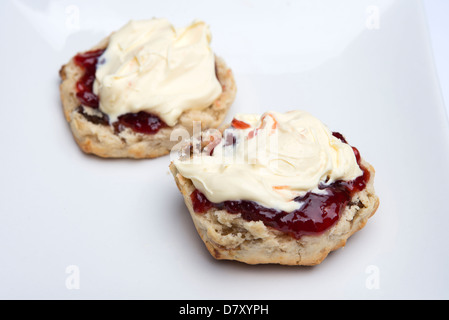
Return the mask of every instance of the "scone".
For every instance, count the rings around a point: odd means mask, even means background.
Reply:
[[[331,131],[318,119],[304,111],[292,111],[286,113],[268,112],[262,115],[238,114],[223,132],[203,133],[202,144],[191,144],[184,155],[171,161],[170,168],[199,234],[212,256],[218,259],[236,260],[250,264],[316,265],[322,262],[330,252],[344,246],[348,238],[363,227],[378,208],[379,202],[373,187],[374,168],[361,157],[357,149],[349,145],[341,134]]]
[[[201,129],[214,128],[220,125],[234,100],[236,92],[236,86],[232,72],[226,65],[224,60],[214,54],[210,47],[211,35],[208,27],[203,21],[196,21],[184,28],[175,28],[164,18],[139,21],[132,21],[88,51],[77,55],[61,68],[60,73],[62,80],[60,91],[64,113],[77,143],[84,152],[94,154],[101,157],[124,158],[152,158],[168,154],[177,141],[170,137],[173,131],[180,128],[192,134],[193,121],[201,122]]]

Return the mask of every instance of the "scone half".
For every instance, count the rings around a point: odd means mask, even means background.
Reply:
[[[168,154],[177,141],[171,141],[170,136],[173,131],[180,128],[192,134],[193,122],[201,122],[201,129],[215,128],[221,124],[227,112],[235,99],[236,91],[235,79],[231,70],[222,58],[215,55],[215,73],[222,90],[218,98],[206,108],[200,110],[194,109],[184,111],[179,117],[176,125],[163,127],[153,134],[137,132],[130,128],[121,126],[120,130],[107,120],[107,116],[97,108],[93,108],[82,104],[77,96],[77,84],[84,75],[86,71],[76,63],[74,57],[60,69],[60,76],[62,81],[60,85],[60,95],[65,117],[69,124],[76,142],[84,152],[107,158],[153,158]],[[90,52],[107,48],[111,37],[108,37],[86,52]]]
[[[370,177],[365,182],[363,190],[354,192],[339,214],[337,221],[328,228],[315,234],[305,233],[297,237],[289,233],[266,225],[263,221],[255,219],[244,219],[240,213],[230,212],[224,208],[212,206],[204,212],[195,212],[192,196],[197,189],[192,180],[182,175],[173,161],[169,166],[178,188],[181,192],[196,229],[211,255],[217,259],[234,260],[250,264],[273,264],[310,266],[320,264],[328,255],[332,251],[345,246],[347,239],[357,231],[363,228],[369,219],[376,211],[379,205],[379,200],[374,191],[374,168],[367,162],[360,158],[358,164],[365,169],[365,174]]]

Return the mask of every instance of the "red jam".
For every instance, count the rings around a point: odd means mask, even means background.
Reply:
[[[95,81],[96,66],[100,57],[104,52],[104,49],[97,50],[81,53],[75,56],[74,60],[75,64],[84,69],[84,74],[76,84],[77,93],[76,96],[82,105],[97,109],[99,108],[99,98],[93,91],[93,85]],[[126,127],[127,127],[138,133],[151,134],[155,134],[162,128],[167,126],[160,118],[153,114],[152,114],[143,111],[138,113],[131,113],[120,116],[117,122],[113,123],[114,128],[118,132],[122,131]],[[107,115],[104,115],[102,119],[107,119]]]
[[[158,132],[162,128],[167,126],[160,118],[152,114],[141,111],[137,113],[129,113],[118,117],[118,121],[114,123],[114,127],[115,127],[117,131],[122,131],[122,126],[130,128],[134,131],[139,133],[150,134],[154,134]]]
[[[95,108],[99,108],[99,101],[98,96],[93,93],[93,86],[95,79],[96,66],[98,62],[99,57],[104,53],[105,49],[98,49],[100,50],[91,51],[83,53],[78,54],[74,59],[75,64],[84,69],[85,73],[77,83],[76,85],[77,91],[76,95],[81,104],[90,107]]]
[[[318,187],[322,190],[326,190],[326,194],[317,194],[309,192],[304,196],[295,198],[294,200],[303,204],[300,209],[290,212],[285,212],[270,208],[266,208],[252,201],[243,200],[237,201],[226,201],[219,203],[211,203],[199,190],[195,190],[191,195],[194,211],[199,214],[204,213],[212,208],[223,209],[232,214],[236,214],[240,213],[242,218],[248,221],[261,221],[267,226],[271,227],[288,234],[297,239],[304,235],[312,235],[322,233],[334,225],[338,220],[341,214],[352,198],[355,193],[363,190],[370,177],[369,171],[360,164],[360,155],[357,149],[353,147],[354,152],[358,163],[363,172],[361,176],[351,181],[337,181],[327,186],[323,185]],[[333,135],[346,143],[343,136],[337,132]]]

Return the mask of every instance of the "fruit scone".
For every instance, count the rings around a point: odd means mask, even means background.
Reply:
[[[199,234],[212,256],[218,259],[236,260],[250,264],[271,263],[290,265],[315,265],[321,263],[330,252],[344,246],[348,238],[363,227],[377,209],[379,202],[373,187],[374,168],[361,157],[357,149],[350,146],[340,133],[332,132],[318,119],[304,111],[293,111],[285,113],[269,112],[262,115],[238,114],[224,131],[217,133],[204,133],[202,144],[191,143],[184,155],[171,161],[170,168]]]
[[[60,92],[65,116],[70,125],[75,140],[83,151],[103,157],[126,158],[153,158],[167,154],[178,141],[171,141],[170,134],[177,128],[185,129],[191,134],[194,120],[200,122],[203,129],[216,127],[220,125],[235,97],[236,87],[232,72],[221,58],[215,55],[210,46],[211,34],[208,26],[203,21],[196,21],[184,28],[176,28],[165,19],[131,21],[90,50],[76,55],[60,70],[61,79]]]

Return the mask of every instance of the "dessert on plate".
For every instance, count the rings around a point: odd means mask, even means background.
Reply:
[[[215,128],[221,124],[235,97],[236,87],[232,72],[226,65],[223,59],[215,55],[210,46],[211,34],[208,26],[203,21],[195,21],[186,27],[176,29],[167,19],[150,19],[152,20],[131,21],[89,50],[78,54],[60,69],[61,82],[60,93],[65,116],[70,125],[74,138],[83,151],[102,157],[123,158],[153,158],[167,154],[178,141],[171,141],[170,134],[177,128],[185,129],[191,134],[194,121],[201,122],[201,129]]]
[[[235,260],[251,264],[273,263],[288,265],[315,265],[321,263],[330,252],[344,246],[349,237],[364,226],[377,209],[379,202],[374,190],[374,168],[361,157],[357,149],[349,145],[342,134],[330,131],[319,119],[304,111],[292,111],[287,113],[267,112],[262,115],[248,114],[236,114],[230,125],[218,133],[203,132],[201,144],[190,143],[185,150],[185,155],[171,161],[170,169],[182,194],[195,226],[211,255],[217,259]]]

